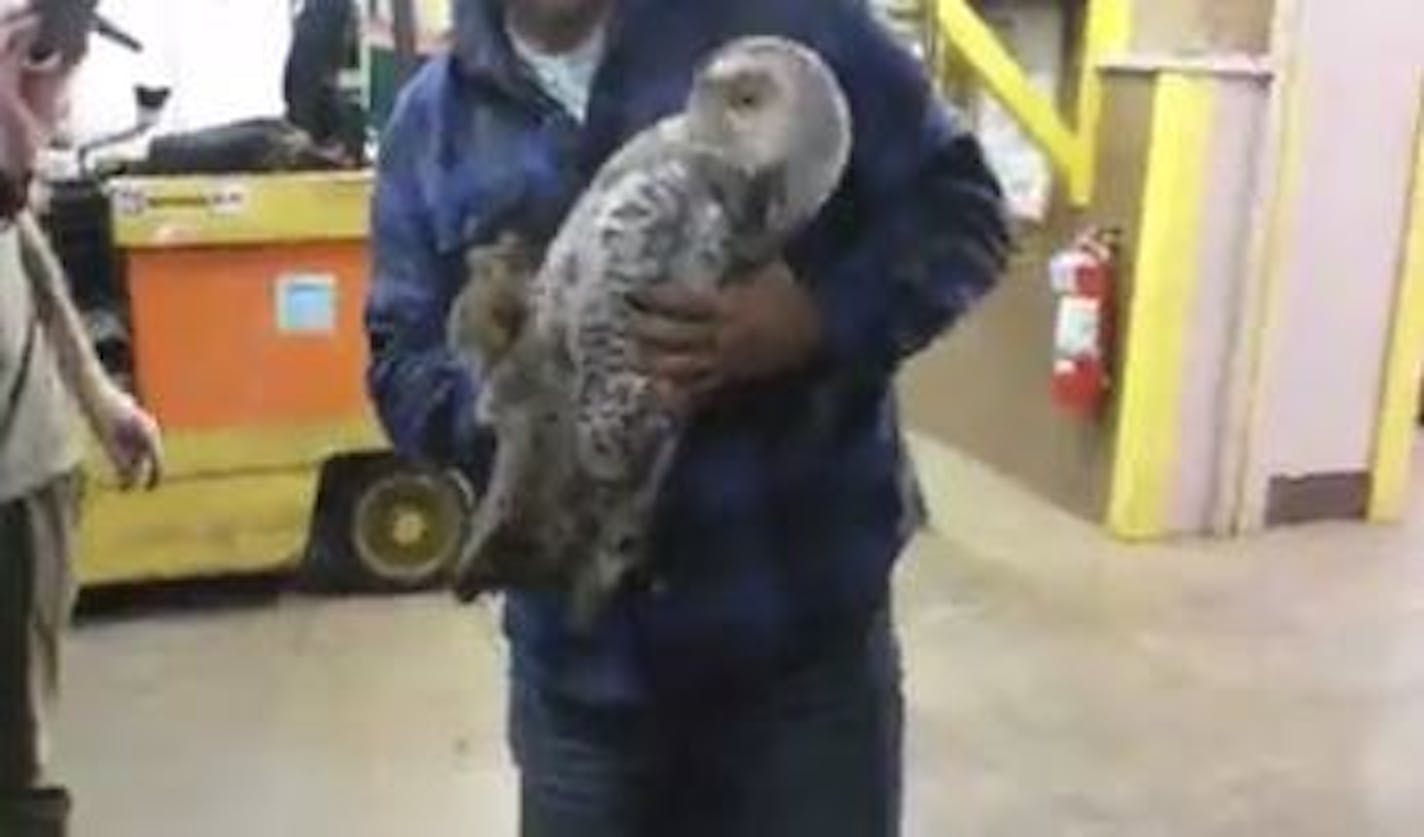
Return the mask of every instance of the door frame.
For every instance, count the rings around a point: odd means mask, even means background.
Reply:
[[[1424,85],[1421,85],[1419,114],[1416,120],[1415,161],[1400,256],[1400,272],[1385,362],[1384,377],[1375,439],[1370,498],[1368,513],[1372,522],[1393,522],[1403,518],[1407,509],[1415,440],[1418,430],[1424,374]]]

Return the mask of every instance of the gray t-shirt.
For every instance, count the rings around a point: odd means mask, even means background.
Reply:
[[[77,415],[72,399],[64,385],[47,334],[41,328],[29,359],[30,370],[14,406],[14,419],[4,418],[4,412],[12,408],[8,401],[18,375],[34,307],[31,285],[24,273],[18,231],[12,226],[0,231],[0,422],[8,422],[9,434],[0,439],[0,504],[27,494],[80,465],[82,453],[76,426]]]

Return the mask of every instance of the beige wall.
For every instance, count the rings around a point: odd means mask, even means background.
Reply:
[[[1023,230],[1018,255],[998,292],[944,341],[910,365],[902,381],[909,422],[1015,478],[1076,514],[1099,520],[1105,517],[1113,450],[1113,415],[1096,424],[1070,418],[1053,408],[1048,395],[1054,301],[1047,285],[1046,258],[1088,223],[1106,223],[1125,229],[1130,254],[1140,210],[1153,105],[1149,79],[1141,76],[1111,77],[1099,150],[1102,177],[1093,207],[1083,213],[1059,206],[1047,223]],[[1135,51],[1190,51],[1207,43],[1231,50],[1261,48],[1267,39],[1270,0],[1141,0],[1137,9]],[[1196,473],[1181,485],[1174,514],[1181,519],[1199,520],[1210,503],[1211,474]],[[1203,339],[1211,352],[1226,353],[1220,342],[1230,328],[1216,320]],[[1124,272],[1121,283],[1123,302],[1130,295],[1131,277]],[[1192,398],[1214,385],[1209,381],[1188,388]],[[1223,149],[1222,154],[1240,153],[1239,143]],[[1214,299],[1227,292],[1213,286]]]
[[[1134,12],[1134,49],[1145,52],[1235,52],[1258,53],[1266,51],[1269,46],[1274,0],[1138,0]]]
[[[1236,475],[1224,458],[1232,420],[1232,378],[1240,335],[1240,314],[1251,275],[1254,222],[1262,172],[1262,143],[1268,118],[1272,81],[1268,75],[1230,73],[1209,75],[1215,89],[1211,118],[1212,132],[1204,167],[1205,177],[1192,304],[1189,312],[1177,426],[1177,461],[1165,526],[1170,533],[1205,533],[1218,526],[1217,509],[1232,502],[1235,490],[1223,481]]]
[[[1255,436],[1248,489],[1252,523],[1260,523],[1269,509],[1269,486],[1273,480],[1366,473],[1372,456],[1386,345],[1400,265],[1410,167],[1424,89],[1424,5],[1417,0],[1301,0],[1298,40],[1299,70],[1294,132],[1286,159],[1298,176],[1288,181],[1262,401],[1263,408]]]
[[[1108,455],[1105,436],[1096,428],[1061,419],[1048,401],[1053,305],[1042,270],[1043,256],[1051,242],[1075,230],[1072,217],[1060,216],[1061,220],[1021,237],[1021,251],[997,292],[943,342],[910,364],[902,384],[909,423],[916,429],[950,443],[1023,482],[1076,513],[1100,518],[1105,498]]]
[[[1140,207],[1152,106],[1151,90],[1145,79],[1115,79],[1110,85],[1100,147],[1100,166],[1115,175],[1104,180],[1091,212],[1076,212],[1060,207],[1046,224],[1021,229],[1016,258],[998,291],[945,341],[911,365],[903,381],[910,423],[1016,478],[1078,515],[1099,520],[1104,517],[1111,464],[1111,414],[1098,423],[1068,418],[1050,403],[1049,387],[1055,302],[1046,275],[1047,258],[1086,224],[1100,222],[1123,226],[1130,250]],[[1130,275],[1124,275],[1119,289],[1124,303],[1130,291]]]

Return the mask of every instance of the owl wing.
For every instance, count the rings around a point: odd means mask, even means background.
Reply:
[[[715,283],[725,262],[727,227],[725,216],[683,154],[649,158],[647,166],[631,167],[603,185],[603,196],[579,247],[576,285],[569,294],[568,351],[575,380],[577,448],[583,466],[598,480],[641,484],[656,470],[663,444],[674,434],[675,418],[654,391],[651,380],[637,368],[636,346],[630,332],[633,294],[665,282]]]

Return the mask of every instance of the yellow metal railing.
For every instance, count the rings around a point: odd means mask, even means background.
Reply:
[[[1099,67],[1105,57],[1127,49],[1130,32],[1130,0],[1089,0],[1080,53],[1083,70],[1079,82],[1076,117],[1070,124],[1054,96],[1035,87],[1027,72],[968,0],[925,0],[927,57],[938,72],[944,70],[948,49],[1000,103],[1030,139],[1044,152],[1059,175],[1067,182],[1069,198],[1074,205],[1086,205],[1092,198],[1096,176],[1096,145],[1103,109],[1103,90]]]

